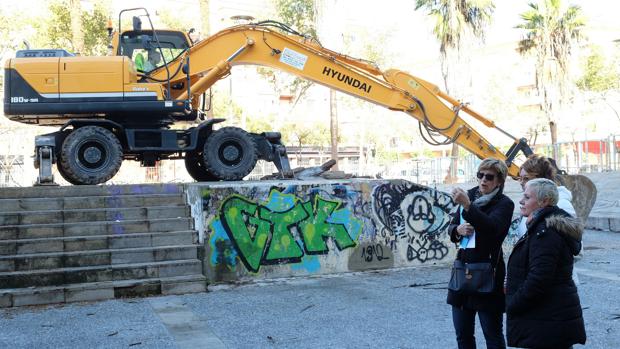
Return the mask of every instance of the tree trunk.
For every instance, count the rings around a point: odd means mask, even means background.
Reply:
[[[559,161],[560,159],[558,158],[559,154],[557,140],[557,126],[555,122],[550,120],[549,125],[551,138],[552,150],[552,156],[558,165],[559,167]]]
[[[457,183],[458,179],[457,173],[458,167],[459,146],[455,141],[452,145],[450,161],[450,165],[447,174],[445,178],[445,184],[452,184]]]
[[[452,145],[450,156],[450,162],[448,170],[444,179],[445,184],[453,184],[457,182],[457,178],[456,174],[458,169],[458,145],[455,141]],[[451,78],[450,73],[450,67],[456,63],[450,63],[450,54],[455,54],[450,50],[443,54],[441,62],[442,70],[442,74],[444,79],[445,89],[446,93],[449,95],[453,92],[450,88],[451,85],[457,85],[454,83],[450,83]]]
[[[82,17],[81,0],[70,0],[71,24],[72,38],[73,48],[75,52],[84,55],[84,37],[82,21]]]
[[[337,104],[336,91],[330,88],[330,125],[331,147],[331,158],[335,160],[336,164],[332,168],[332,170],[338,170],[338,159],[339,161],[338,152],[338,125]]]
[[[200,39],[204,39],[208,37],[210,33],[210,8],[209,6],[210,0],[199,0],[199,5],[201,20],[201,26]]]

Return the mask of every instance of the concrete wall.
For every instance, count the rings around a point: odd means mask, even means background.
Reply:
[[[454,259],[455,250],[446,233],[450,218],[448,214],[456,209],[449,196],[442,192],[402,180],[355,180],[336,181],[272,181],[221,183],[197,183],[188,185],[187,191],[196,227],[205,250],[204,259],[205,272],[210,282],[214,282],[336,273],[449,262]]]

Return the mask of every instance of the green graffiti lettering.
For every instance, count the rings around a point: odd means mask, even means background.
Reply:
[[[218,218],[236,250],[241,261],[249,271],[258,272],[261,265],[300,262],[304,254],[304,248],[307,254],[324,254],[329,252],[326,242],[329,238],[333,239],[338,249],[342,250],[356,245],[343,223],[336,223],[327,221],[337,216],[340,221],[344,212],[340,211],[341,202],[327,200],[315,195],[314,202],[303,202],[291,194],[282,194],[276,191],[272,191],[269,201],[262,205],[236,194],[229,197],[222,204]],[[297,238],[293,235],[296,231],[291,227],[295,227],[299,235]],[[231,254],[227,254],[222,258],[231,258]],[[221,258],[218,263],[225,262]],[[353,216],[347,219],[355,220]],[[226,252],[220,249],[218,253]]]
[[[230,238],[235,244],[238,250],[243,263],[250,271],[258,272],[266,243],[269,236],[270,226],[269,222],[262,220],[255,216],[257,212],[258,205],[250,201],[238,196],[232,196],[225,201],[222,205],[222,222],[225,229]]]
[[[273,235],[265,258],[267,263],[282,262],[286,261],[293,262],[298,261],[303,255],[303,251],[295,240],[290,231],[290,227],[307,218],[307,213],[300,205],[296,205],[291,209],[284,212],[274,212],[264,207],[260,207],[259,212],[260,218],[271,222],[273,229]]]
[[[326,200],[318,196],[315,199],[315,203],[314,208],[310,202],[303,203],[304,208],[309,214],[310,218],[299,223],[299,227],[302,234],[306,250],[310,254],[326,253],[328,250],[326,243],[326,238],[333,238],[337,246],[340,250],[355,246],[355,242],[351,238],[343,225],[326,222],[332,213],[338,209],[341,203]]]

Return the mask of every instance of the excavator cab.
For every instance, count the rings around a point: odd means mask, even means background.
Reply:
[[[155,30],[151,21],[147,10],[143,8],[135,8],[121,11],[119,15],[119,25],[118,36],[112,38],[112,42],[113,54],[119,56],[126,56],[132,60],[138,72],[148,76],[150,72],[166,65],[178,57],[192,45],[189,36],[185,33],[173,30]],[[120,24],[122,21],[123,12],[137,12],[144,12],[144,14],[132,17],[133,29],[127,31],[121,32]],[[143,30],[141,17],[146,17],[150,25],[150,29]],[[109,28],[110,33],[112,34],[112,28]]]
[[[191,46],[189,39],[185,33],[177,31],[165,30],[141,30],[139,31],[131,30],[123,32],[120,36],[117,55],[128,56],[134,63],[138,72],[147,74],[156,69],[161,67],[175,59]]]

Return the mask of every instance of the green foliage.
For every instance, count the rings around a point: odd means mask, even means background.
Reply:
[[[109,41],[107,27],[109,9],[102,3],[99,2],[95,4],[93,12],[90,15],[84,12],[83,19],[84,42],[85,48],[85,54],[90,55],[104,55],[106,54]]]
[[[259,133],[269,131],[275,131],[274,126],[275,115],[259,116],[251,115],[253,116],[247,116],[246,119],[245,130],[249,132]]]
[[[47,32],[47,44],[53,48],[63,48],[74,52],[74,47],[71,40],[71,22],[70,11],[67,10],[69,5],[67,1],[58,0],[49,3],[50,19],[45,23],[48,25]]]
[[[275,0],[276,16],[282,21],[303,35],[307,35],[313,38],[317,38],[317,33],[315,23],[316,14],[314,0]]]
[[[283,125],[281,129],[284,144],[300,146],[301,147],[306,145],[325,146],[330,143],[330,134],[326,125],[321,123],[303,124],[294,122],[290,122]]]
[[[54,0],[49,3],[49,7],[50,15],[45,22],[45,28],[44,43],[45,47],[62,48],[75,52],[76,50],[72,40],[71,20],[68,0]],[[81,52],[82,55],[102,55],[106,53],[108,43],[107,24],[109,9],[101,2],[96,2],[92,12],[82,11],[82,21],[84,36],[84,52]]]
[[[8,16],[3,13],[3,9],[1,7],[0,9],[0,42],[2,42],[2,48],[4,48],[4,43],[8,42],[10,37],[11,29],[10,21]]]
[[[230,122],[238,124],[240,123],[243,112],[242,108],[231,100],[228,96],[219,96],[218,97],[219,93],[215,92],[214,95],[212,109],[213,107],[214,116],[217,118],[226,118]]]
[[[538,3],[529,3],[529,9],[521,14],[522,23],[515,27],[525,30],[525,37],[519,42],[518,49],[520,53],[534,52],[537,58],[536,71],[536,83],[539,95],[543,96],[542,108],[548,120],[553,121],[555,111],[563,104],[567,103],[570,99],[569,64],[572,48],[582,36],[582,31],[586,25],[581,8],[575,5],[565,6],[562,0],[538,0]],[[552,140],[556,136],[552,134]]]
[[[464,94],[469,86],[463,86],[472,72],[462,73],[468,70],[469,55],[460,55],[461,46],[466,42],[465,38],[473,38],[484,39],[484,30],[491,21],[495,6],[492,0],[416,0],[416,10],[424,9],[428,16],[435,20],[433,31],[440,46],[440,61],[445,90],[449,94]]]
[[[172,11],[167,9],[158,11],[158,16],[160,21],[162,22],[166,29],[170,29],[182,31],[188,31],[188,23],[182,19],[185,18],[178,16],[177,12]],[[156,26],[156,24],[153,25]]]
[[[585,26],[585,19],[582,11],[580,7],[576,5],[570,5],[565,9],[561,0],[539,0],[539,3],[529,3],[529,9],[520,15],[523,22],[515,27],[526,30],[525,37],[519,43],[518,51],[524,53],[534,49],[540,52],[543,48],[546,55],[551,54],[564,68],[566,65],[566,59],[570,54],[573,42],[581,38],[582,34],[582,30]]]
[[[353,37],[348,35],[344,36],[344,47],[346,47],[347,54],[356,57],[360,57],[364,60],[370,63],[373,63],[377,66],[384,66],[387,59],[385,56],[383,46],[375,44],[378,42],[386,42],[390,33],[386,32],[380,32],[376,30],[371,31],[363,30],[363,32],[356,35],[357,38],[353,39]]]
[[[399,152],[396,150],[382,147],[378,147],[376,153],[376,159],[379,164],[390,164],[394,162],[399,160]]]
[[[620,88],[620,73],[617,60],[612,60],[612,62],[607,62],[605,55],[604,57],[598,48],[593,48],[592,53],[587,58],[584,67],[584,74],[577,82],[577,86],[583,91],[603,92],[608,90]]]
[[[237,104],[231,100],[229,96],[216,90],[213,97],[213,115],[217,118],[224,118],[227,120],[220,125],[235,126],[240,127],[249,132],[259,133],[267,131],[274,131],[275,116],[271,115],[263,116],[249,115]]]
[[[454,48],[458,49],[461,45],[463,36],[467,30],[471,30],[475,37],[483,37],[486,25],[490,22],[495,6],[492,0],[416,0],[416,10],[425,9],[428,15],[435,19],[435,24],[433,32],[440,43],[440,50],[443,54],[449,49]]]
[[[269,67],[256,67],[258,74],[260,75],[270,83],[277,94],[284,95],[289,95],[294,97],[293,106],[295,106],[305,93],[313,84],[313,82],[289,74]]]
[[[315,23],[315,12],[314,0],[275,0],[274,5],[276,9],[276,15],[279,20],[302,34],[316,39],[317,33]],[[313,84],[311,81],[297,77],[290,79],[286,77],[270,68],[258,68],[258,72],[274,85],[274,90],[281,94],[288,94],[294,96],[294,106],[305,93]]]

